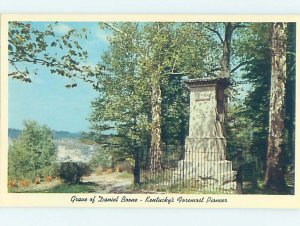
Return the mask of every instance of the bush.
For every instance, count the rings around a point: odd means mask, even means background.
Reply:
[[[22,187],[28,187],[30,183],[30,181],[26,179],[22,179],[21,181],[20,179],[20,183]]]
[[[52,165],[50,166],[45,167],[41,170],[41,174],[43,179],[47,180],[47,176],[48,178],[49,176],[53,178],[58,176],[59,164],[57,163],[52,163]]]
[[[13,188],[18,187],[17,181],[15,180],[9,180],[8,183],[9,188]]]
[[[117,167],[115,168],[119,167],[119,172],[123,172],[125,171],[131,173],[133,171],[133,167],[134,163],[131,162],[131,159],[126,159],[125,161],[119,162],[117,163]]]
[[[29,180],[34,182],[35,178],[38,177],[42,178],[46,176],[51,175],[55,171],[55,167],[54,163],[56,150],[53,138],[53,134],[50,128],[45,125],[41,125],[34,121],[25,121],[23,130],[19,137],[13,140],[12,144],[9,148],[8,157],[8,176],[9,180],[19,180],[24,179]]]
[[[47,176],[46,178],[46,182],[51,182],[53,179],[53,177],[51,176]]]
[[[73,184],[80,183],[82,177],[91,173],[91,170],[89,166],[85,163],[78,162],[80,163],[74,162],[62,162],[60,165],[58,173],[58,175],[65,183],[69,184]]]
[[[35,184],[40,184],[41,182],[41,178],[40,177],[36,177],[34,181]]]

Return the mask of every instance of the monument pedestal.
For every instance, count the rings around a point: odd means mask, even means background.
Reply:
[[[224,129],[225,99],[224,90],[230,83],[225,79],[195,79],[187,82],[187,84],[190,90],[190,114],[189,135],[186,139],[185,148],[185,158],[178,163],[178,170],[176,172],[175,177],[192,184],[198,183],[200,190],[228,190],[235,191],[236,187],[235,178],[236,172],[232,170],[232,162],[227,160],[226,159],[226,140],[224,136]]]
[[[178,180],[179,176],[186,184],[197,183],[199,184],[199,189],[202,190],[212,191],[215,190],[228,190],[235,191],[236,187],[235,179],[236,175],[236,172],[232,170],[232,162],[227,160],[209,161],[203,161],[197,162],[195,161],[181,160],[178,165],[179,170],[175,176]]]

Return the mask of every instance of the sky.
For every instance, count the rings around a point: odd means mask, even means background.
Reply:
[[[91,112],[90,103],[97,96],[97,92],[88,84],[81,81],[77,81],[77,87],[71,89],[65,88],[65,85],[70,84],[70,80],[59,75],[51,74],[47,68],[39,67],[37,71],[37,75],[32,75],[32,83],[26,83],[10,78],[8,86],[9,90],[9,128],[23,129],[23,124],[24,120],[35,120],[42,124],[47,124],[53,130],[75,132],[87,131],[89,127],[88,118]],[[100,61],[100,57],[103,52],[108,46],[108,42],[106,38],[107,34],[99,29],[98,23],[94,22],[84,23],[68,23],[60,22],[54,27],[55,34],[62,35],[69,31],[71,28],[80,29],[84,27],[88,29],[88,40],[78,42],[87,50],[89,54],[87,64],[94,65]],[[36,28],[43,29],[50,23],[46,22],[35,22],[30,24]]]

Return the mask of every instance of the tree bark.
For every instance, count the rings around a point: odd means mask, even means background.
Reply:
[[[134,183],[135,185],[139,185],[140,183],[140,171],[141,173],[140,167],[140,163],[141,165],[140,160],[141,160],[140,157],[140,151],[135,142],[134,147],[134,155],[135,163],[133,172],[134,176]]]
[[[225,34],[223,44],[223,53],[222,58],[220,63],[221,65],[221,77],[229,77],[230,75],[230,64],[231,50],[231,46],[232,36],[235,28],[231,22],[228,22],[225,26]]]
[[[280,191],[285,190],[286,185],[282,159],[285,141],[284,140],[284,134],[285,126],[284,122],[285,108],[285,93],[286,71],[286,35],[285,30],[288,24],[284,23],[273,23],[272,25],[270,34],[271,38],[271,60],[272,62],[270,100],[269,119],[269,130],[268,141],[267,158],[265,176],[265,186],[270,189]]]
[[[162,146],[162,140],[161,119],[161,113],[162,97],[160,83],[159,79],[159,75],[153,75],[152,79],[151,90],[151,94],[152,116],[152,128],[151,135],[150,160],[151,162],[150,167],[151,171],[156,171],[160,169],[161,169]]]

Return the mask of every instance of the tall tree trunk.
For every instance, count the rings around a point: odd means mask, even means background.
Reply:
[[[134,185],[140,185],[140,175],[141,157],[140,153],[141,151],[136,138],[134,138],[132,142],[133,150],[134,150],[133,155],[134,153],[134,160],[135,160],[133,172],[134,176]],[[133,131],[132,131],[135,137],[137,137],[137,129],[136,131],[137,125],[137,120],[135,116],[134,118],[132,127],[133,129]]]
[[[286,35],[285,30],[288,24],[284,23],[273,23],[271,29],[270,36],[271,34],[271,56],[272,60],[271,83],[270,98],[269,121],[269,127],[268,144],[266,168],[265,177],[265,186],[270,189],[279,190],[284,190],[286,186],[285,177],[283,167],[283,163],[281,158],[283,153],[284,147],[284,131],[285,127],[284,123],[285,107],[285,93],[286,71]]]
[[[136,142],[134,142],[134,157],[135,163],[133,172],[134,176],[134,183],[135,185],[139,185],[140,183],[140,171],[141,173],[140,167],[141,163],[139,162],[141,161],[140,157],[140,153],[139,146],[138,148]]]
[[[150,156],[151,162],[150,167],[152,171],[155,171],[161,169],[162,146],[162,132],[161,127],[162,97],[160,83],[159,79],[159,75],[157,74],[158,75],[153,75],[151,83],[151,94],[152,116],[152,124],[151,139]]]
[[[233,24],[230,22],[228,22],[225,26],[225,34],[223,42],[223,53],[222,58],[220,63],[221,65],[221,77],[230,77],[230,64],[231,50],[231,46],[232,36],[235,28]]]

